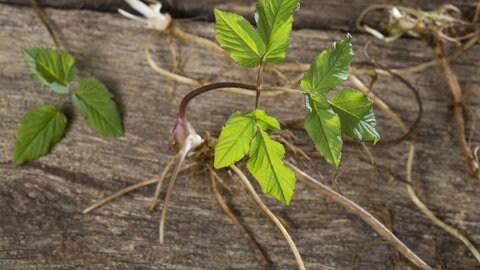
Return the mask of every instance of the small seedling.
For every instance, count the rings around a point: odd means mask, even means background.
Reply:
[[[219,205],[241,231],[247,231],[228,207],[218,191],[217,183],[229,190],[228,186],[214,169],[229,168],[230,175],[244,186],[260,208],[275,225],[286,239],[295,257],[299,269],[305,269],[301,256],[292,239],[280,221],[262,201],[240,166],[235,165],[246,158],[246,167],[255,178],[264,192],[271,195],[281,202],[288,205],[293,197],[297,178],[309,186],[317,190],[359,217],[368,224],[414,264],[423,269],[432,269],[425,262],[409,249],[372,215],[356,204],[313,178],[285,158],[284,141],[279,121],[260,106],[261,96],[273,91],[303,95],[308,113],[304,120],[305,129],[322,156],[336,168],[340,165],[343,142],[342,134],[360,141],[377,142],[380,138],[372,108],[373,102],[363,93],[351,88],[343,88],[331,93],[347,79],[353,54],[351,36],[334,43],[315,58],[301,81],[302,90],[283,87],[263,85],[264,69],[269,65],[281,62],[286,57],[294,13],[299,7],[298,0],[259,0],[255,14],[256,28],[240,15],[215,9],[215,37],[228,56],[241,66],[258,69],[256,84],[221,82],[206,84],[188,93],[180,103],[178,117],[174,123],[169,142],[177,154],[168,164],[160,176],[139,182],[99,201],[85,209],[82,213],[87,213],[110,201],[138,188],[153,184],[158,185],[149,210],[154,210],[164,181],[169,175],[170,179],[164,200],[159,229],[160,243],[164,241],[164,229],[169,200],[178,174],[183,170],[206,168],[211,180],[212,190]],[[242,90],[253,93],[256,97],[252,112],[234,112],[225,123],[217,140],[207,132],[199,135],[187,118],[187,106],[192,99],[208,91],[225,88]],[[142,21],[147,28],[176,36],[185,36],[216,53],[218,46],[209,41],[180,32],[174,26],[156,28],[156,22],[167,15],[160,13],[159,5],[148,6],[137,0],[127,0],[131,6],[144,15],[145,19],[120,12],[130,18]],[[161,74],[182,83],[198,85],[198,81],[162,69],[152,63],[146,46],[147,59],[152,67]],[[255,242],[253,245],[262,260],[266,257]],[[300,150],[289,143],[285,144],[291,150]],[[244,233],[247,240],[253,242],[250,234]],[[183,165],[185,159],[192,159],[191,163]]]
[[[257,93],[254,111],[246,113],[235,112],[226,123],[222,130],[215,148],[215,168],[223,168],[241,160],[248,154],[247,168],[258,181],[264,192],[272,195],[281,202],[288,204],[293,196],[295,183],[295,174],[283,164],[284,149],[282,145],[270,137],[268,132],[281,130],[278,121],[260,108],[259,101],[263,88],[272,89],[262,85],[262,74],[264,65],[278,63],[284,59],[289,45],[289,35],[292,27],[293,13],[298,6],[298,1],[260,1],[255,16],[258,29],[254,28],[247,20],[237,14],[215,10],[216,25],[215,35],[222,48],[229,52],[235,62],[246,67],[258,67],[258,75],[257,84],[246,89],[254,89]],[[297,92],[305,95],[305,104],[309,112],[305,118],[305,127],[317,149],[328,162],[338,167],[341,159],[342,141],[341,134],[345,134],[357,140],[375,142],[380,139],[375,127],[375,118],[373,114],[371,100],[361,92],[354,89],[346,88],[337,91],[329,101],[326,95],[347,79],[352,53],[351,35],[347,35],[346,39],[337,42],[316,57],[301,82],[302,91]]]
[[[101,135],[116,137],[123,135],[122,122],[112,95],[102,83],[92,78],[83,78],[79,80],[75,89],[71,85],[75,77],[74,64],[75,60],[72,55],[62,50],[54,50],[44,47],[27,47],[22,50],[22,56],[35,81],[47,87],[60,96],[59,105],[43,105],[29,110],[20,120],[20,126],[17,131],[15,147],[12,162],[13,166],[19,166],[26,162],[46,154],[64,135],[68,119],[65,114],[65,103],[69,98],[76,111],[83,116],[92,130]]]

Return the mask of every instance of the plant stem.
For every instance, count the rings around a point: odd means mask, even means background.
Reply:
[[[263,72],[265,64],[265,63],[262,59],[262,61],[258,69],[258,72],[256,86],[256,93],[255,108],[256,110],[259,106],[260,98],[262,89],[263,79]]]
[[[305,91],[289,88],[284,87],[270,86],[264,86],[263,88],[262,86],[262,91],[266,91],[264,92],[271,91],[276,91],[289,93],[300,94],[305,94]]]
[[[294,170],[301,181],[302,181],[309,186],[318,190],[324,195],[341,205],[349,211],[359,217],[368,224],[387,241],[415,265],[422,269],[432,270],[432,268],[420,258],[379,221],[367,211],[349,199],[336,192],[327,186],[321,183],[292,164],[285,160],[285,164]]]
[[[404,75],[408,74],[421,72],[434,67],[438,66],[438,61],[439,60],[435,59],[424,63],[409,67],[403,68],[395,68],[389,69],[394,73],[400,75]],[[453,62],[461,56],[463,52],[470,48],[477,43],[480,39],[480,32],[477,31],[469,40],[464,43],[452,54],[448,58],[448,62]],[[357,67],[351,66],[351,73],[359,75],[371,75],[393,76],[385,70],[380,69],[376,68],[367,68]],[[304,72],[308,71],[310,64],[285,63],[281,63],[274,66],[276,70],[283,71]],[[272,69],[273,68],[267,65],[266,70]]]
[[[443,45],[439,42],[433,46],[433,50],[439,62],[443,72],[447,80],[449,87],[453,100],[453,109],[457,140],[459,144],[462,153],[466,161],[470,171],[470,173],[475,179],[480,179],[480,172],[479,165],[476,161],[466,140],[465,135],[465,131],[463,113],[463,97],[461,89],[457,79],[448,61],[445,56]]]
[[[454,237],[461,241],[477,259],[479,259],[478,254],[480,254],[470,241],[455,228],[447,224],[438,218],[420,199],[417,195],[413,187],[413,182],[411,176],[411,169],[413,162],[414,141],[410,140],[409,142],[409,158],[407,164],[407,181],[403,181],[407,183],[407,191],[410,198],[417,208],[421,211],[437,226],[441,228]],[[353,74],[350,78],[358,88],[372,99],[376,106],[380,107],[400,128],[405,134],[409,131],[402,119],[394,112],[379,98],[358,79]],[[378,164],[374,166],[380,167]]]
[[[254,188],[248,179],[238,167],[234,165],[230,165],[230,168],[237,174],[253,197],[255,201],[264,212],[272,221],[279,229],[289,245],[296,259],[298,266],[299,270],[304,270],[306,269],[300,254],[296,246],[291,237],[283,225],[280,221],[270,210],[262,201],[256,192]]]
[[[178,82],[195,86],[201,85],[199,84],[201,83],[194,79],[177,74],[173,72],[168,71],[158,66],[153,60],[150,54],[151,39],[156,32],[155,31],[151,31],[147,36],[146,40],[145,41],[144,51],[147,61],[152,69],[161,75],[171,79]]]
[[[410,184],[407,184],[407,190],[410,196],[417,207],[431,220],[438,226],[462,242],[469,250],[473,255],[478,262],[480,262],[480,253],[472,243],[469,239],[462,234],[455,228],[447,224],[438,218],[418,197],[413,187],[411,174],[413,165],[413,161],[415,152],[415,145],[412,141],[409,144],[408,160],[407,161],[406,172],[407,180]]]
[[[151,212],[155,211],[156,205],[158,201],[159,198],[162,185],[172,165],[174,164],[175,158],[172,158],[167,165],[166,165],[159,178],[158,181],[155,192],[150,205],[149,210]]]
[[[53,30],[50,26],[44,14],[38,5],[36,1],[37,0],[29,0],[30,4],[32,7],[37,16],[38,16],[42,23],[46,28],[55,45],[57,48],[61,48],[62,46],[54,31]]]
[[[181,167],[189,151],[189,149],[182,149],[177,155],[175,158],[176,163],[177,163],[170,176],[170,179],[166,194],[160,219],[159,230],[159,240],[160,244],[164,244],[164,227],[165,225],[168,208],[169,203],[172,191],[177,177]]]
[[[228,53],[224,50],[218,45],[210,40],[196,35],[185,32],[178,27],[178,26],[174,24],[171,28],[170,34],[175,37],[188,41],[190,41],[194,42],[203,47],[207,49],[223,55],[229,57]]]
[[[178,112],[179,117],[182,121],[186,122],[186,113],[187,107],[190,101],[197,96],[209,91],[221,88],[237,88],[255,91],[257,90],[257,86],[240,83],[230,82],[217,82],[219,83],[214,83],[203,86],[196,89],[192,91],[185,95],[180,104],[179,109],[179,114]]]
[[[478,2],[476,8],[474,15],[472,19],[472,23],[471,21],[472,26],[476,26],[476,25],[478,22],[480,14],[480,2]]]
[[[152,178],[140,181],[123,189],[96,202],[81,212],[84,214],[86,214],[113,200],[114,200],[126,194],[139,188],[153,184],[158,183],[159,176],[157,176]],[[179,171],[183,171],[191,168],[197,165],[197,162],[187,164]]]
[[[217,183],[217,179],[218,175],[215,175],[213,170],[209,165],[208,167],[210,174],[210,186],[213,193],[217,202],[217,203],[224,212],[232,221],[237,227],[255,252],[258,258],[261,262],[265,269],[271,269],[271,263],[268,259],[266,255],[260,247],[256,240],[253,237],[249,231],[243,225],[229,206],[223,197],[218,188]]]

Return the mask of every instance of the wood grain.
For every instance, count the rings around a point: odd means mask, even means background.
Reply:
[[[154,73],[146,63],[142,50],[146,32],[141,26],[114,14],[83,10],[45,9],[46,13],[67,49],[76,57],[79,77],[94,76],[106,84],[119,103],[127,134],[119,139],[104,138],[93,133],[81,118],[73,117],[66,137],[46,156],[19,168],[12,168],[9,163],[19,118],[31,107],[57,101],[53,93],[33,82],[20,56],[20,47],[42,44],[53,46],[48,35],[29,7],[0,4],[0,162],[0,269],[261,269],[256,257],[233,224],[218,208],[208,186],[208,179],[200,172],[190,180],[184,175],[177,181],[166,226],[166,244],[158,245],[158,212],[152,215],[146,212],[154,187],[144,188],[87,215],[80,212],[95,200],[138,181],[159,174],[172,155],[167,146],[167,135],[177,113],[177,104],[190,87],[173,83]],[[406,77],[417,86],[423,99],[425,114],[415,134],[417,153],[413,177],[426,204],[444,220],[467,234],[476,245],[480,244],[479,184],[471,180],[455,141],[449,92],[438,68]],[[407,269],[411,266],[401,258],[359,219],[299,183],[291,206],[285,207],[268,196],[261,196],[273,211],[289,223],[290,230],[308,269],[365,269]],[[382,219],[386,212],[391,215],[395,234],[430,264],[443,269],[478,269],[478,264],[460,243],[436,227],[419,212],[409,200],[404,186],[383,171],[377,172],[357,158],[365,155],[357,144],[346,144],[341,168],[337,173],[321,159],[305,165],[311,174],[323,173],[327,184],[335,183],[342,193],[362,205]],[[294,269],[295,263],[292,254],[272,224],[252,207],[253,202],[237,188],[230,202],[274,263],[275,269]],[[184,73],[197,78],[254,82],[255,70],[239,68],[221,56],[214,55],[193,44],[176,42]],[[218,134],[222,124],[233,110],[252,110],[254,98],[220,92],[199,97],[191,104],[189,117],[197,130]],[[398,67],[411,65],[432,59],[432,55],[420,40],[402,39],[389,45],[374,41],[370,54],[386,65]],[[309,62],[318,52],[344,35],[336,30],[294,30],[288,61]],[[373,89],[410,123],[415,119],[416,107],[413,96],[405,87],[392,79],[382,78]],[[478,92],[480,52],[477,44],[453,67],[465,92]],[[262,99],[263,106],[272,114],[281,119],[304,115],[303,97],[285,95],[274,99]],[[369,146],[376,161],[403,175],[408,145],[401,144],[393,147]],[[153,51],[156,62],[170,69],[172,61],[167,40],[162,36],[156,36]],[[213,24],[192,21],[183,23],[185,30],[213,39]],[[382,139],[397,137],[400,131],[380,112],[376,111]],[[371,37],[357,33],[354,37],[355,64],[364,63],[363,47]],[[312,151],[313,147],[304,134],[299,132],[305,150]],[[480,103],[477,96],[467,101],[478,110]],[[266,83],[282,82],[271,76]],[[471,129],[472,121],[468,117],[467,127]]]
[[[456,6],[462,10],[467,17],[472,17],[477,1],[473,0],[403,0],[389,1],[385,0],[371,1],[327,0],[300,0],[301,8],[297,13],[294,24],[295,28],[323,29],[349,31],[356,31],[355,26],[356,17],[363,9],[372,4],[392,4],[409,6],[427,10],[431,10],[445,4],[451,4]],[[174,17],[191,18],[195,18],[199,20],[213,21],[213,9],[217,8],[236,12],[248,17],[252,22],[257,0],[251,0],[230,1],[220,0],[167,0],[162,2],[165,10],[171,13]],[[98,11],[115,12],[118,8],[129,9],[128,5],[122,0],[36,0],[41,6],[71,9],[89,9]],[[386,16],[382,13],[372,13],[370,23],[377,23],[383,21]],[[28,0],[0,0],[0,3],[4,3],[24,5],[28,5]]]

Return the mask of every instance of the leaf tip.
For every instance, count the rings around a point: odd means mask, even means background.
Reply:
[[[25,161],[22,160],[17,158],[17,156],[16,158],[14,153],[14,156],[11,162],[12,166],[14,167],[18,167],[22,165]]]

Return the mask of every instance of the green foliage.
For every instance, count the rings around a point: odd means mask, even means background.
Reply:
[[[319,95],[312,97],[307,94],[309,104],[310,112],[305,119],[305,127],[309,136],[311,137],[317,149],[325,158],[328,162],[338,167],[340,162],[341,156],[342,145],[340,120],[338,116],[330,107],[325,97]]]
[[[348,34],[346,39],[336,42],[329,48],[323,51],[315,58],[306,74],[301,82],[301,86],[304,90],[319,93],[325,94],[340,84],[347,79],[351,60],[353,55],[351,40],[351,36]]]
[[[352,37],[348,34],[345,39],[334,43],[315,58],[300,84],[305,92],[305,104],[309,112],[305,119],[304,125],[316,148],[327,161],[336,167],[340,165],[343,142],[342,133],[358,140],[374,142],[379,141],[375,119],[372,109],[372,102],[365,94],[353,89],[344,89],[335,93],[330,102],[325,96],[347,79],[353,53],[351,41]],[[249,152],[247,167],[260,184],[263,190],[288,205],[293,194],[295,183],[295,175],[283,162],[285,151],[281,144],[271,139],[266,131],[280,131],[279,122],[259,108],[249,113],[234,113],[227,121],[220,134],[215,151],[215,168],[223,168],[241,160]],[[276,63],[284,59],[289,45],[289,36],[292,28],[293,14],[299,5],[299,0],[259,0],[255,15],[257,30],[242,17],[236,14],[215,10],[216,24],[215,29],[216,39],[238,64],[249,67],[254,67],[264,63]]]
[[[235,112],[230,116],[222,130],[215,148],[214,163],[214,167],[218,169],[219,168],[226,167],[240,160],[249,152],[250,146],[250,142],[256,130],[256,126],[254,113],[245,113]]]
[[[283,160],[285,152],[283,145],[271,139],[265,131],[259,129],[259,131],[252,140],[250,152],[250,157],[247,163],[247,167],[251,173],[259,183],[264,193],[270,194],[280,201],[288,205],[293,195],[296,181],[294,172],[283,164]]]
[[[265,44],[255,29],[246,19],[241,16],[236,14],[215,9],[214,11],[216,20],[215,29],[215,36],[222,48],[229,52],[234,61],[241,65],[248,67],[253,67],[257,66],[261,63],[263,55],[265,54]]]
[[[215,29],[215,35],[222,48],[229,52],[234,61],[239,64],[248,67],[255,67],[259,65],[263,62],[276,63],[284,59],[289,45],[289,35],[292,29],[293,15],[298,6],[298,0],[260,0],[258,4],[255,16],[258,28],[258,32],[246,19],[241,16],[236,14],[215,9],[215,16],[216,20]]]
[[[289,45],[289,36],[292,28],[293,18],[293,14],[299,5],[298,0],[259,0],[255,16],[257,23],[259,33],[266,45],[266,52],[264,56],[266,62],[273,63],[279,62],[285,58],[286,52]]]
[[[265,111],[261,109],[258,109],[254,111],[254,112],[256,119],[257,126],[261,129],[267,131],[271,130],[275,131],[279,131],[280,129],[280,125],[278,121],[273,117],[267,115]]]
[[[338,115],[340,119],[342,131],[345,134],[355,139],[362,141],[369,141],[376,142],[381,138],[376,130],[376,124],[375,117],[372,110],[373,102],[368,97],[358,90],[345,88],[339,91],[334,94],[331,100],[331,104],[333,109]]]
[[[62,95],[60,99],[60,104],[57,108],[51,105],[47,105],[35,108],[29,111],[21,120],[20,126],[17,132],[15,147],[12,163],[15,167],[47,153],[49,149],[61,139],[64,133],[67,119],[62,111],[66,97],[71,96],[71,101],[77,112],[84,116],[89,126],[98,133],[107,136],[123,136],[123,129],[119,113],[110,93],[103,84],[93,79],[80,79],[76,93],[70,93],[69,84],[75,77],[74,65],[75,61],[73,56],[62,50],[54,50],[44,47],[27,47],[22,50],[22,55],[27,66],[35,80],[49,87],[55,92]]]
[[[276,119],[268,115],[261,108],[249,113],[235,112],[230,116],[222,130],[215,148],[214,165],[216,169],[229,166],[240,160],[249,152],[249,158],[247,166],[252,174],[257,180],[265,193],[271,194],[276,198],[285,204],[289,203],[293,194],[295,183],[295,176],[293,172],[283,164],[283,159],[285,151],[281,144],[271,139],[266,132],[270,130],[280,130],[280,125]]]
[[[77,90],[74,95],[75,102],[73,102],[74,106],[79,113],[83,115],[88,125],[96,132],[102,135],[117,137],[123,135],[123,129],[120,116],[118,112],[114,101],[112,100],[113,96],[102,83],[94,79],[87,78],[79,81]]]
[[[22,50],[22,54],[25,62],[32,74],[32,77],[37,81],[50,87],[54,91],[61,94],[67,94],[69,90],[67,84],[72,81],[75,76],[74,69],[74,58],[69,54],[64,51],[60,50],[55,51],[49,48],[43,47],[27,47]]]
[[[67,119],[63,113],[57,110],[54,106],[48,105],[44,105],[30,110],[20,119],[20,126],[16,134],[16,140],[12,163],[14,166],[18,166],[26,162],[34,159],[47,153],[49,149],[55,145],[60,140],[64,133],[67,122]]]
[[[344,89],[339,91],[334,94],[331,101],[328,101],[325,95],[347,79],[351,60],[353,55],[352,51],[351,36],[347,35],[346,39],[340,41],[335,43],[326,50],[322,51],[314,60],[310,68],[305,75],[301,83],[301,87],[306,91],[306,105],[310,112],[305,119],[305,127],[309,135],[313,141],[317,149],[327,161],[337,167],[339,166],[341,158],[342,144],[341,133],[345,134],[357,140],[375,142],[379,140],[379,135],[375,129],[376,123],[372,110],[372,101],[365,95],[359,91],[352,89]]]

